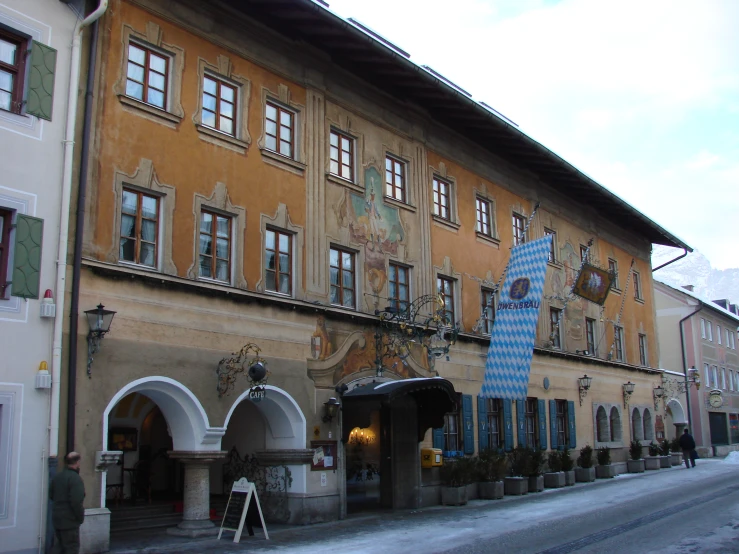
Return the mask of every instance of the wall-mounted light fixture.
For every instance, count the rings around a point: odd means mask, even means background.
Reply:
[[[635,384],[630,382],[630,381],[623,385],[624,409],[628,408],[629,400],[635,388]]]
[[[580,398],[580,406],[582,406],[583,400],[587,394],[588,391],[591,385],[592,380],[593,379],[586,374],[582,377],[578,378],[578,383]]]
[[[109,332],[113,317],[117,312],[109,310],[105,310],[103,305],[99,304],[96,309],[88,310],[84,312],[88,320],[89,330],[87,338],[88,346],[88,358],[87,369],[88,377],[91,377],[91,368],[93,360],[93,355],[99,351],[101,339]]]
[[[330,422],[336,416],[338,412],[340,407],[340,403],[335,397],[331,397],[328,401],[324,403],[324,414],[322,418],[322,422]]]
[[[695,383],[696,386],[696,390],[699,390],[701,385],[700,371],[694,367],[691,367],[688,371],[688,380],[687,378],[688,383]]]
[[[654,409],[658,411],[659,405],[659,401],[664,397],[665,391],[662,387],[658,385],[658,386],[653,389]]]

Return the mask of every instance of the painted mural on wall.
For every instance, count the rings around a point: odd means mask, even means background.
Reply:
[[[334,375],[334,383],[338,383],[347,376],[366,370],[370,370],[376,368],[376,347],[374,331],[369,330],[364,332],[365,342],[365,347],[356,346],[349,351],[342,365],[337,368]],[[383,359],[382,363],[385,369],[385,373],[392,373],[403,379],[424,376],[414,371],[409,363],[396,356]],[[420,345],[412,345],[410,355],[424,370],[429,371],[429,364],[425,349]]]
[[[551,280],[553,292],[563,298],[569,295],[576,282],[581,264],[579,256],[568,240],[559,250],[559,259],[563,265],[563,270],[555,270]],[[584,299],[576,296],[567,303],[564,315],[564,326],[563,331],[574,340],[582,340],[584,335],[583,323],[585,315]]]

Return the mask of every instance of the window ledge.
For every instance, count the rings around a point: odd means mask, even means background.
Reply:
[[[146,265],[119,259],[118,262],[119,265],[125,266],[137,269],[154,273],[162,273],[158,267]]]
[[[230,280],[229,281],[225,281],[211,278],[203,277],[198,276],[197,279],[199,281],[209,283],[225,286],[231,287],[233,286]]]
[[[416,207],[406,203],[397,200],[388,196],[383,196],[384,201],[387,205],[410,211],[414,213],[418,210]]]
[[[244,155],[248,147],[249,143],[227,134],[201,124],[196,124],[196,129],[200,134],[200,138],[205,141],[234,151]]]
[[[623,291],[619,288],[612,287],[611,290],[611,292],[615,293],[620,295],[622,292]]]
[[[279,154],[273,151],[263,147],[260,147],[262,158],[264,162],[279,168],[289,171],[298,175],[303,176],[306,168],[306,164]]]
[[[158,122],[163,123],[172,128],[173,128],[181,122],[182,116],[177,115],[161,109],[123,94],[119,94],[118,96],[120,103],[129,108],[133,108],[132,112],[143,116]]]
[[[476,230],[476,237],[479,242],[486,243],[499,248],[500,244],[500,239],[494,237],[480,232]]]
[[[639,298],[635,297],[635,301],[638,303],[643,304],[645,304],[645,300],[643,298]]]
[[[432,213],[432,217],[433,221],[441,226],[447,227],[451,230],[458,231],[461,225],[448,219],[446,219],[436,214]]]
[[[331,173],[326,173],[326,180],[333,183],[350,189],[359,193],[364,194],[365,192],[364,188],[359,184]]]

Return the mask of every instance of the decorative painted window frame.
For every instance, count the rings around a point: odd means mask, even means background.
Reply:
[[[474,213],[474,223],[473,228],[475,231],[477,242],[488,245],[493,246],[498,249],[500,248],[500,239],[497,218],[497,203],[494,196],[488,189],[488,185],[481,181],[479,187],[473,187],[472,192],[472,198]],[[490,215],[491,235],[487,235],[477,230],[476,202],[478,197],[490,203]]]
[[[133,174],[129,175],[120,170],[115,170],[113,187],[115,198],[115,212],[113,220],[112,244],[107,256],[107,261],[112,263],[131,266],[148,271],[160,272],[169,275],[177,275],[177,270],[172,257],[172,238],[173,218],[176,196],[176,187],[159,182],[151,160],[142,158],[137,168]],[[159,227],[157,264],[155,268],[120,260],[120,236],[122,193],[124,188],[136,190],[159,197]]]
[[[441,227],[457,232],[461,226],[458,214],[458,190],[456,178],[448,173],[446,164],[440,160],[438,169],[429,165],[429,185],[430,212],[433,222]],[[434,179],[446,182],[449,186],[449,219],[446,219],[441,216],[434,213],[433,192],[433,183]]]
[[[218,55],[215,65],[200,57],[198,59],[198,75],[199,83],[197,103],[197,109],[193,114],[192,119],[199,134],[200,139],[213,144],[227,148],[243,155],[251,144],[251,138],[248,128],[249,105],[251,93],[251,81],[246,77],[233,73],[233,65],[230,57],[223,55]],[[235,137],[202,124],[202,106],[204,78],[207,74],[236,88],[237,92],[236,110],[238,110],[235,127]]]
[[[144,32],[138,31],[128,24],[123,24],[121,37],[122,47],[120,72],[118,81],[114,84],[113,89],[123,107],[126,111],[172,128],[176,128],[185,114],[181,101],[182,82],[184,69],[184,49],[175,45],[163,42],[161,27],[156,23],[148,21]],[[152,49],[169,58],[168,93],[168,104],[165,110],[156,107],[126,95],[126,89],[128,54],[128,45],[132,41],[144,47]]]
[[[616,448],[621,448],[625,446],[624,437],[624,419],[623,410],[621,404],[613,403],[592,403],[593,438],[595,449],[603,447]],[[606,412],[610,439],[611,417],[612,408],[616,408],[619,414],[621,425],[621,440],[617,441],[610,440],[608,441],[597,441],[597,412],[600,407],[603,407]],[[629,424],[628,428],[631,429],[631,422],[629,418],[628,424]]]
[[[277,92],[271,90],[266,87],[261,88],[261,133],[257,143],[261,153],[262,160],[268,164],[290,172],[300,176],[304,175],[306,166],[305,162],[306,158],[305,145],[305,106],[292,101],[289,86],[279,83]],[[290,111],[294,114],[294,140],[293,149],[295,154],[295,158],[289,158],[266,148],[266,107],[268,101],[277,104]]]
[[[243,271],[244,259],[244,241],[247,211],[244,207],[234,205],[228,194],[227,186],[221,182],[216,182],[213,191],[209,197],[195,192],[193,200],[193,223],[194,227],[193,244],[193,262],[186,273],[190,279],[239,288],[246,290],[248,285]],[[199,276],[199,241],[201,213],[203,209],[231,218],[231,274],[228,282]]]
[[[460,331],[464,331],[464,324],[463,326],[464,317],[462,299],[462,273],[455,271],[449,256],[445,256],[442,266],[433,266],[434,274],[433,286],[434,294],[436,293],[437,278],[441,277],[449,279],[454,282],[454,290],[453,294],[455,305],[455,317],[456,321],[451,323],[455,325],[459,322]],[[410,300],[413,300],[412,295]]]
[[[273,217],[264,214],[260,214],[260,278],[255,287],[258,292],[283,297],[288,297],[278,292],[266,290],[264,286],[265,277],[265,265],[266,231],[270,228],[281,230],[293,235],[292,273],[293,277],[291,297],[302,301],[305,297],[303,282],[303,265],[304,231],[303,227],[293,224],[290,218],[287,206],[280,202]]]

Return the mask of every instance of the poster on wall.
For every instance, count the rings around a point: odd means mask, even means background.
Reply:
[[[311,464],[311,471],[329,470],[333,470],[337,469],[337,441],[311,441],[311,447],[314,452]]]

